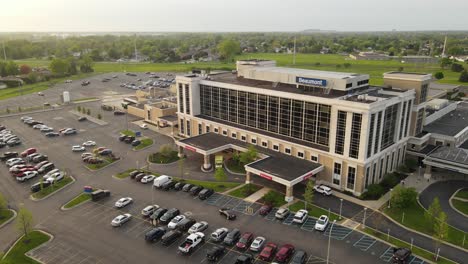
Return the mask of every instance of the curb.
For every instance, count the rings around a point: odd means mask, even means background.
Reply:
[[[185,160],[187,158],[180,158],[176,161],[169,163],[153,163],[149,161],[149,156],[147,157],[147,161],[150,165],[165,166],[171,165],[175,164],[181,160]]]
[[[239,176],[244,176],[247,174],[243,173],[240,173],[234,172],[228,169],[228,166],[226,164],[227,160],[226,160],[223,162],[224,168],[228,173]]]
[[[61,206],[60,209],[60,210],[65,211],[67,211],[75,208],[79,206],[87,203],[91,201],[91,199],[89,199],[85,201],[73,206],[69,208],[65,208],[64,206],[69,202],[71,201],[71,200],[66,203],[66,204]],[[73,197],[72,201],[74,199]]]
[[[146,138],[149,139],[153,140],[153,143],[141,149],[136,150],[135,147],[131,149],[133,150],[131,151],[137,152],[147,149],[151,147],[155,144],[154,141],[154,139],[146,137],[145,140]]]
[[[13,212],[13,216],[8,220],[2,224],[0,225],[0,229],[5,226],[9,223],[13,221],[16,217],[17,216],[17,212],[15,210],[11,209],[6,209],[11,211]]]
[[[32,231],[37,231],[42,232],[42,233],[47,235],[50,239],[37,247],[30,250],[31,251],[25,252],[25,256],[27,256],[39,262],[40,263],[45,263],[41,261],[27,255],[30,252],[48,243],[54,239],[54,236],[51,234],[42,230],[34,230]],[[15,246],[23,237],[25,235],[22,235],[12,244],[8,250],[3,256],[0,260],[6,259],[5,258]]]
[[[55,237],[51,234],[45,231],[41,230],[37,230],[49,236],[50,238],[49,240],[37,247],[25,253],[25,255],[34,260],[42,264],[46,264],[46,263],[40,260],[28,255],[28,253],[33,251],[43,246],[44,246],[52,241]]]
[[[113,162],[101,168],[94,170],[89,168],[85,165],[83,165],[85,168],[91,172],[97,172],[109,167],[112,165],[116,164],[117,163],[123,159],[121,157],[120,159]]]
[[[92,99],[77,101],[73,101],[72,99],[71,104],[74,104],[77,105],[75,104],[86,103],[100,101],[102,100],[98,98],[94,99]],[[76,99],[79,100],[79,99],[80,98]]]
[[[108,122],[103,121],[96,118],[90,115],[83,114],[75,110],[70,110],[69,112],[80,117],[85,117],[90,121],[98,125],[103,126],[108,125]]]
[[[41,201],[46,199],[53,195],[54,194],[64,189],[75,182],[76,181],[74,177],[70,175],[69,177],[73,180],[71,182],[65,185],[59,189],[58,189],[44,197],[40,198],[34,198],[32,193],[30,196],[30,199],[35,202]]]
[[[23,112],[17,113],[5,115],[0,116],[0,118],[8,117],[12,117],[17,116],[28,114],[40,113],[52,111],[59,110],[63,109],[63,107],[59,107],[50,109],[34,111],[26,112],[27,111]]]
[[[458,213],[467,218],[468,218],[468,215],[464,213],[459,210],[453,205],[452,200],[453,199],[466,202],[465,199],[461,199],[455,198],[455,195],[461,190],[466,188],[461,188],[459,189],[454,193],[452,195],[449,199],[449,203],[450,207]]]

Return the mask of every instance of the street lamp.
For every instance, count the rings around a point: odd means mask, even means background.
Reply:
[[[343,200],[344,199],[340,198],[340,205],[339,218],[341,221],[342,217],[342,208]]]
[[[330,249],[331,237],[333,227],[336,222],[336,220],[333,220],[332,225],[330,229],[328,244],[327,254],[327,258],[326,263],[328,264],[329,262]]]
[[[391,188],[389,192],[389,197],[390,195],[389,199],[388,204],[388,209],[392,208],[391,207],[391,194],[393,189]]]
[[[365,228],[366,215],[367,207],[365,207],[364,210],[363,224],[363,228]]]

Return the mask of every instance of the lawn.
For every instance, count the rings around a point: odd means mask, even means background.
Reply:
[[[231,171],[237,173],[246,173],[245,169],[244,164],[237,162],[233,159],[228,159],[225,164],[226,164],[227,168]]]
[[[257,202],[265,204],[270,204],[275,207],[279,207],[287,203],[285,200],[285,195],[281,193],[271,190],[262,198]]]
[[[390,208],[391,209],[385,208],[384,212],[393,219],[398,222],[409,228],[426,234],[432,236],[431,228],[431,224],[425,219],[424,214],[425,210],[415,201],[412,205],[404,209]],[[463,244],[463,237],[467,234],[462,231],[449,226],[448,231],[448,237],[445,241],[468,249],[468,243]],[[404,213],[404,223],[401,222],[403,213]]]
[[[142,142],[139,145],[133,148],[135,150],[140,150],[147,147],[152,145],[153,143],[153,139],[149,138],[145,138],[140,140]]]
[[[119,132],[124,135],[131,136],[135,137],[135,132],[131,130],[123,130]]]
[[[64,205],[64,208],[70,208],[78,205],[82,203],[91,199],[91,194],[87,193],[82,193],[80,194]]]
[[[0,262],[0,264],[14,264],[18,263],[25,264],[39,264],[38,262],[26,256],[25,257],[25,253],[35,248],[48,241],[50,238],[49,236],[39,231],[31,231],[27,239],[23,237],[19,240],[11,250]]]
[[[77,99],[71,101],[74,102],[76,102],[74,103],[79,102],[91,100],[95,100],[99,98],[93,97],[83,97],[85,98],[81,98]]]
[[[466,189],[463,189],[457,192],[458,193],[454,196],[456,197],[466,199],[468,199],[468,189],[464,188]]]
[[[331,221],[335,220],[339,221],[339,215],[336,214],[328,211],[328,210],[323,209],[312,204],[308,204],[308,211],[310,216],[318,218],[322,215],[326,215],[329,216],[329,220]],[[299,201],[289,206],[289,209],[294,212],[296,212],[301,209],[305,209],[305,205],[303,201]]]
[[[223,182],[209,181],[205,181],[186,179],[178,179],[183,182],[201,186],[205,188],[209,188],[214,190],[216,192],[223,192],[227,190],[231,189],[240,185],[240,183],[230,182]]]
[[[2,209],[4,210],[0,210],[0,225],[1,225],[5,222],[9,220],[9,219],[13,217],[14,213],[10,210]]]
[[[115,159],[115,160],[110,157],[106,156],[100,156],[104,161],[104,162],[97,164],[86,164],[85,166],[90,169],[93,170],[97,170],[105,167],[119,160],[120,159]]]
[[[167,155],[163,155],[159,152],[155,153],[149,155],[149,162],[153,163],[164,164],[171,163],[176,161],[179,160],[178,153],[177,151],[172,151]]]
[[[468,215],[468,202],[463,201],[456,199],[452,199],[452,205],[457,209],[463,213],[467,215]]]
[[[363,231],[368,234],[386,241],[396,247],[400,247],[411,248],[411,244],[404,241],[400,240],[376,230],[366,227]],[[426,259],[434,261],[435,257],[433,253],[418,247],[414,246],[413,246],[411,250],[413,254],[417,255]],[[435,263],[446,264],[454,264],[457,262],[454,262],[445,258],[439,257],[438,261]]]
[[[262,188],[262,186],[251,184],[247,184],[242,187],[232,191],[228,193],[229,195],[240,198],[245,198],[256,192]]]
[[[62,188],[69,183],[73,181],[72,177],[66,176],[63,179],[45,188],[44,188],[38,192],[32,194],[32,197],[38,199],[44,198],[46,196]]]

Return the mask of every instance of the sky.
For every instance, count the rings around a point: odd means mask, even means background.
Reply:
[[[111,31],[122,32],[133,31],[144,32],[233,32],[272,31],[300,31],[308,29],[347,31],[389,31],[395,29],[399,31],[438,30],[468,30],[468,0],[290,0],[123,0],[4,0],[0,5],[0,32],[65,32],[107,32]]]

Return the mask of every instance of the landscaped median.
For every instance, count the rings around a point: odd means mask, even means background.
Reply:
[[[69,209],[79,205],[87,201],[91,200],[91,194],[89,193],[85,193],[83,192],[71,200],[62,207],[65,209]]]
[[[38,264],[40,263],[31,258],[25,255],[29,251],[45,243],[51,239],[49,235],[43,232],[37,230],[33,230],[35,231],[30,232],[27,237],[24,236],[20,238],[0,261],[0,264],[14,264],[18,263],[25,264]]]
[[[339,215],[338,215],[327,210],[316,206],[312,204],[308,204],[307,207],[308,214],[313,217],[318,218],[322,215],[326,215],[328,216],[330,221],[336,220],[339,221]],[[305,203],[302,201],[298,201],[293,204],[289,206],[290,211],[295,212],[299,211],[301,209],[305,209]]]
[[[208,188],[212,189],[216,192],[223,192],[236,187],[240,185],[242,183],[230,182],[226,182],[208,181],[204,181],[188,179],[176,179],[176,180],[191,184],[197,185],[202,187],[204,188]]]
[[[464,199],[468,199],[468,189],[466,188],[460,190],[456,193],[455,197]]]
[[[108,156],[103,156],[99,155],[99,159],[100,157],[103,161],[104,162],[93,164],[86,164],[85,166],[89,169],[95,171],[93,170],[98,170],[108,166],[117,161],[121,159],[119,158],[115,158]]]
[[[134,131],[130,130],[126,129],[128,130],[124,130],[120,131],[120,135],[121,134],[128,136],[132,136],[135,137],[136,135]]]
[[[153,139],[144,137],[140,139],[138,139],[141,143],[133,148],[133,150],[140,150],[150,146],[154,144]]]
[[[166,164],[175,162],[179,160],[178,152],[173,149],[172,146],[168,145],[165,145],[161,146],[158,152],[149,155],[148,160],[149,162],[157,164]]]
[[[4,223],[11,219],[13,216],[14,218],[14,212],[12,210],[6,209],[0,209],[0,227]]]
[[[153,172],[148,170],[142,169],[138,169],[132,168],[125,171],[119,173],[113,176],[114,177],[120,179],[124,179],[130,176],[130,173],[137,170],[141,172],[148,173],[146,174],[151,174],[156,176],[160,176],[160,174],[158,173]]]
[[[261,186],[252,184],[245,184],[245,185],[239,188],[228,193],[230,195],[239,198],[245,198],[256,192],[262,188]]]
[[[453,206],[454,207],[459,211],[466,215],[468,215],[468,201],[464,201],[456,199],[452,199],[451,201]],[[468,222],[468,219],[467,220]]]
[[[66,176],[61,180],[56,182],[45,188],[44,188],[37,192],[32,194],[31,197],[36,200],[39,200],[44,198],[58,191],[74,181],[74,179],[70,176]]]

